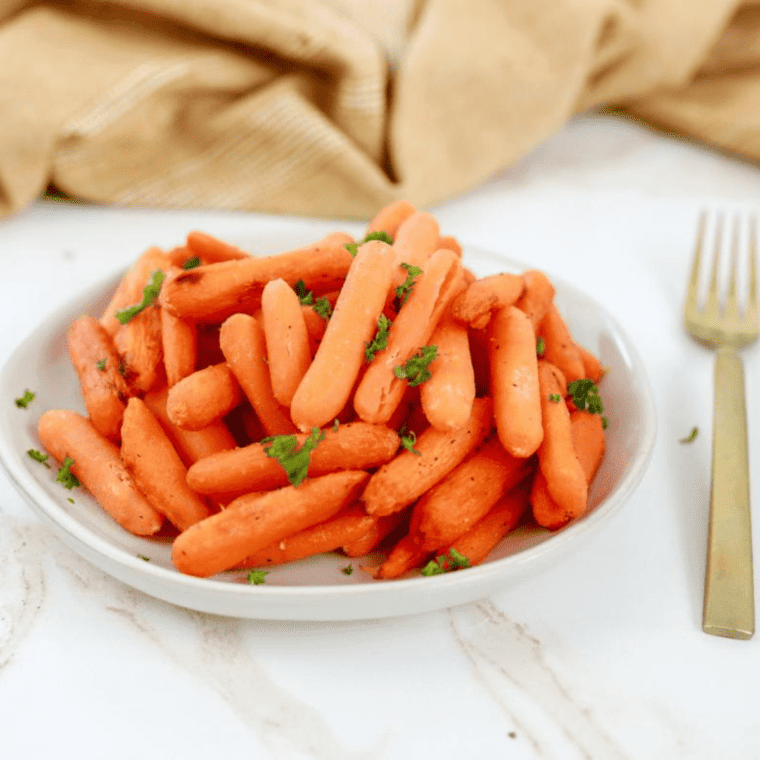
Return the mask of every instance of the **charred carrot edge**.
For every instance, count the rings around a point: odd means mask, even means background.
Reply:
[[[461,274],[459,261],[453,252],[442,249],[434,254],[425,265],[423,271],[389,331],[387,348],[378,352],[368,367],[353,397],[354,408],[359,416],[366,421],[378,423],[387,422],[400,402],[408,383],[395,375],[395,368],[403,364],[423,346],[427,344],[441,316],[448,307],[459,286]]]
[[[262,292],[262,321],[267,349],[268,363],[273,394],[279,403],[288,407],[299,384],[311,363],[312,357],[309,342],[309,335],[298,297],[292,287],[281,279],[268,281]]]
[[[495,312],[490,325],[490,363],[496,425],[500,440],[507,451],[518,457],[527,457],[536,452],[543,438],[543,430],[535,334],[529,318],[516,307],[508,306]]]
[[[181,319],[171,314],[161,306],[160,310],[161,318],[162,351],[167,383],[170,387],[191,374],[196,370],[197,360],[197,329],[195,323],[190,320]]]
[[[453,316],[458,320],[467,324],[476,329],[483,329],[488,325],[493,311],[516,303],[525,289],[525,281],[521,276],[509,273],[503,273],[475,280],[455,298],[451,308]]]
[[[540,323],[553,301],[555,291],[554,287],[545,274],[538,270],[526,270],[521,274],[525,285],[523,293],[518,300],[515,305],[527,314],[531,321],[536,332]]]
[[[193,230],[186,237],[186,247],[191,254],[200,258],[204,264],[217,263],[225,261],[245,259],[250,258],[250,254],[240,248],[202,231]]]
[[[470,415],[476,394],[475,375],[469,345],[468,331],[466,327],[458,323],[449,315],[443,315],[430,338],[430,343],[437,346],[438,356],[428,367],[432,377],[420,386],[420,402],[425,415],[433,427],[442,430],[453,430],[465,425]]]
[[[363,471],[347,471],[308,480],[297,487],[290,486],[263,494],[247,495],[234,500],[222,511],[190,527],[174,540],[171,559],[179,571],[192,575],[206,577],[236,566],[249,555],[281,539],[329,519],[356,500],[369,475]]]
[[[119,358],[110,335],[102,326],[99,321],[89,316],[82,316],[73,322],[67,333],[67,342],[69,355],[78,377],[83,399],[90,419],[97,430],[112,442],[118,443],[123,415],[129,393],[128,387],[119,371]]]
[[[208,505],[186,485],[186,469],[175,449],[158,421],[141,399],[132,397],[125,411],[122,432],[121,459],[142,492],[153,506],[161,510],[178,529],[183,530],[208,516],[210,512]]]
[[[175,426],[189,430],[199,430],[222,418],[242,402],[242,394],[238,381],[228,365],[221,363],[194,372],[177,383],[169,389],[166,406],[168,417]]]
[[[449,473],[472,451],[482,443],[493,428],[493,416],[491,399],[483,398],[475,400],[470,418],[466,426],[453,431],[440,431],[430,427],[418,437],[414,447],[420,454],[405,450],[373,474],[362,496],[367,510],[370,514],[384,515],[393,513],[412,503]]]
[[[164,520],[163,514],[155,509],[139,490],[121,461],[118,448],[99,433],[89,420],[73,411],[63,410],[51,410],[43,414],[38,423],[38,434],[43,447],[61,463],[68,457],[74,460],[70,470],[90,492],[107,514],[128,531],[137,535],[154,535],[161,527]]]
[[[378,212],[374,218],[368,224],[366,231],[367,234],[374,232],[383,231],[395,239],[400,225],[416,212],[416,208],[409,201],[403,200],[399,200],[386,206]]]
[[[544,349],[543,358],[561,370],[567,383],[586,377],[584,365],[579,349],[573,340],[567,325],[554,304],[552,304],[547,311],[539,326],[537,334],[544,339]]]
[[[213,494],[226,493],[239,493],[252,490],[267,490],[288,485],[286,472],[276,459],[271,458],[265,453],[266,443],[253,443],[246,446],[212,455],[197,462],[188,471],[188,483],[196,492]],[[398,452],[399,438],[395,431],[386,427],[357,421],[339,425],[337,430],[329,428],[324,431],[325,437],[312,452],[308,470],[309,476],[314,477],[341,470],[357,470],[374,468],[390,460]],[[309,434],[299,432],[295,438],[300,447],[307,438]]]
[[[290,419],[287,409],[281,406],[274,396],[267,362],[266,341],[263,329],[257,319],[247,314],[238,313],[230,317],[223,323],[220,333],[220,343],[222,351],[232,372],[252,406],[267,436],[294,433],[297,429]]]
[[[385,303],[393,274],[393,251],[387,244],[380,241],[371,241],[360,246],[335,307],[323,338],[311,364],[293,398],[290,409],[292,420],[300,430],[308,430],[315,426],[321,427],[335,418],[346,405],[365,358],[365,346],[375,334],[377,321]]]
[[[363,536],[375,521],[373,517],[368,515],[360,506],[350,507],[328,520],[279,540],[249,555],[239,564],[243,567],[251,567],[277,565],[336,550],[343,545]]]
[[[146,392],[163,379],[163,354],[161,316],[159,304],[154,304],[139,313],[128,322],[120,326],[114,333],[114,344],[120,356],[124,378],[133,392],[141,394]]]
[[[546,361],[539,361],[539,377],[544,435],[542,443],[538,450],[540,470],[546,479],[548,490],[552,498],[565,514],[574,515],[582,513],[586,507],[588,484],[573,445],[569,412],[566,405],[562,401],[566,388],[562,372]]]
[[[489,511],[496,501],[523,479],[530,471],[533,462],[511,456],[503,448],[497,437],[492,437],[475,453],[457,467],[420,499],[415,508],[420,516],[419,530],[422,535],[422,547],[432,551],[455,540],[469,529]]]

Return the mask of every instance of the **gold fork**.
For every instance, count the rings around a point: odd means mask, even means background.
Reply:
[[[742,639],[751,639],[755,628],[747,432],[743,366],[738,350],[757,339],[759,329],[755,219],[751,220],[748,236],[749,256],[749,290],[745,309],[740,309],[737,296],[737,274],[740,239],[740,223],[734,220],[731,238],[731,258],[728,288],[722,308],[720,303],[718,265],[721,247],[722,217],[717,222],[715,249],[707,296],[703,306],[698,300],[700,268],[707,217],[702,213],[694,258],[684,311],[684,324],[693,337],[716,350],[710,511],[702,627],[706,633]]]

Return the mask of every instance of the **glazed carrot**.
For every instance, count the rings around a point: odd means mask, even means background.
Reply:
[[[350,242],[352,237],[344,234],[295,250],[267,257],[232,260],[198,267],[167,278],[162,287],[162,303],[170,311],[179,317],[189,317],[208,322],[220,322],[235,312],[252,312],[259,308],[261,293],[265,284],[271,279],[282,278],[292,286],[299,280],[303,280],[307,290],[325,291],[339,289],[353,260],[343,241]]]
[[[587,484],[591,483],[601,461],[605,447],[603,424],[600,416],[583,411],[577,410],[570,414],[573,447],[584,474]],[[585,504],[582,512],[570,513],[558,506],[549,493],[546,478],[539,472],[534,479],[530,497],[534,517],[539,525],[554,530],[562,527],[585,512]]]
[[[234,374],[226,363],[221,363],[194,372],[170,388],[167,400],[167,415],[175,426],[189,430],[199,430],[220,419],[241,403],[242,395],[240,387]]]
[[[454,237],[449,235],[444,236],[439,236],[436,246],[436,250],[441,248],[445,248],[454,252],[461,259],[463,255],[462,247],[458,240]]]
[[[217,420],[198,430],[189,430],[178,427],[171,422],[166,409],[168,388],[164,388],[148,392],[143,399],[149,409],[158,420],[177,451],[184,464],[188,467],[199,460],[217,453],[235,448],[238,444],[223,420]]]
[[[280,278],[267,283],[262,292],[262,321],[267,349],[268,363],[273,395],[282,406],[289,406],[295,392],[310,364],[312,358],[309,343],[309,335],[298,297],[292,287]]]
[[[172,258],[161,249],[157,247],[151,247],[140,256],[130,268],[121,280],[100,319],[101,324],[112,336],[121,325],[115,313],[142,301],[143,290],[152,278],[152,273],[157,270],[168,271],[172,264]]]
[[[161,325],[162,347],[164,365],[168,386],[172,386],[195,371],[197,362],[197,329],[195,323],[190,320],[178,318],[161,307]]]
[[[249,555],[239,565],[243,567],[251,567],[277,565],[298,560],[307,557],[339,549],[344,543],[348,543],[362,536],[376,520],[357,505],[346,509],[328,520],[279,540]]]
[[[394,269],[394,253],[391,247],[380,241],[371,241],[360,246],[350,269],[321,343],[311,364],[293,398],[290,410],[293,421],[300,430],[307,430],[331,422],[346,405],[365,358],[365,347],[372,339],[389,290]]]
[[[481,519],[502,496],[526,477],[532,469],[532,462],[512,456],[505,451],[498,438],[493,436],[480,449],[450,472],[443,480],[423,495],[415,507],[420,515],[420,532],[422,536],[422,547],[432,551],[454,541]]]
[[[262,442],[215,454],[199,461],[189,469],[187,479],[191,488],[200,493],[218,494],[223,493],[240,493],[256,490],[271,490],[288,484],[286,472],[276,459],[267,456],[265,449],[268,444]],[[354,470],[374,468],[392,459],[399,447],[399,437],[395,431],[384,426],[360,422],[339,424],[338,429],[326,428],[324,438],[312,452],[308,472],[310,478],[341,470]],[[299,448],[310,434],[300,433],[295,435]]]
[[[548,490],[553,499],[564,514],[576,515],[582,513],[586,506],[588,484],[581,465],[575,452],[571,433],[570,414],[563,400],[566,387],[565,380],[560,370],[545,361],[539,361],[539,377],[544,437],[538,452],[540,470],[546,479]]]
[[[370,515],[372,522],[363,534],[342,545],[342,551],[349,557],[361,557],[376,549],[381,542],[394,530],[400,525],[403,518],[403,512],[398,512],[393,514],[381,517]]]
[[[175,539],[172,552],[172,559],[177,569],[184,573],[203,577],[213,575],[238,565],[247,556],[277,541],[331,518],[356,499],[369,476],[365,471],[348,471],[331,474],[305,481],[297,487],[290,486],[263,494],[246,495],[234,500],[222,511],[192,526]]]
[[[359,416],[366,421],[378,423],[387,422],[400,402],[408,385],[407,380],[398,378],[395,371],[401,366],[423,346],[429,344],[429,340],[441,316],[448,307],[458,288],[461,275],[459,261],[453,252],[442,249],[434,254],[424,266],[423,272],[419,275],[409,296],[389,330],[387,348],[377,352],[368,367],[353,397],[354,408]]]
[[[454,320],[448,313],[442,317],[430,338],[430,343],[438,347],[438,356],[428,367],[432,377],[420,386],[420,401],[426,417],[434,427],[443,430],[452,430],[464,426],[470,416],[476,393],[475,376],[470,352],[467,328]]]
[[[494,402],[494,413],[498,434],[504,448],[515,457],[527,457],[534,453],[540,445],[543,435],[535,334],[530,320],[525,313],[512,305],[496,311],[489,327],[491,344],[490,349],[491,384]]]
[[[416,208],[409,202],[405,200],[399,200],[381,209],[373,219],[369,223],[366,230],[367,234],[374,232],[383,231],[395,239],[398,229],[403,222],[416,212]]]
[[[102,326],[98,320],[88,316],[81,316],[71,325],[67,334],[67,340],[69,355],[78,376],[83,399],[90,419],[97,430],[112,442],[119,443],[121,423],[129,392],[127,385],[119,371],[119,359],[110,335]]]
[[[402,284],[407,278],[407,270],[401,267],[402,263],[421,268],[436,250],[439,233],[439,226],[437,220],[430,213],[416,211],[401,224],[394,239],[393,247],[395,255],[395,270],[392,284],[394,288]]]
[[[464,427],[451,431],[441,431],[429,426],[417,439],[414,447],[420,454],[405,450],[373,474],[362,496],[368,513],[382,515],[393,513],[412,503],[449,473],[472,451],[482,443],[493,428],[493,416],[491,400],[487,398],[475,399],[470,418]]]
[[[430,550],[423,548],[419,534],[415,533],[408,533],[397,542],[387,557],[376,570],[374,577],[378,579],[393,579],[398,578],[413,568],[422,567],[431,554]]]
[[[518,525],[529,504],[530,479],[526,478],[522,483],[509,491],[490,509],[488,513],[452,543],[444,548],[434,551],[435,555],[449,555],[453,548],[469,560],[471,567],[480,564],[502,539],[508,533]]]
[[[310,353],[312,357],[315,354],[327,328],[328,320],[319,315],[311,305],[302,304],[300,307],[302,316],[307,330]]]
[[[288,412],[274,397],[267,360],[266,341],[263,329],[257,319],[247,314],[238,313],[225,320],[220,331],[220,345],[229,366],[254,410],[267,436],[293,433],[297,429],[291,421]]]
[[[605,373],[604,368],[600,361],[591,351],[576,343],[576,347],[580,355],[581,360],[583,364],[583,377],[591,379],[595,383],[599,383]]]
[[[160,529],[164,520],[163,515],[152,506],[138,489],[121,461],[118,448],[99,433],[89,420],[73,411],[63,410],[51,410],[43,414],[38,423],[38,434],[43,447],[61,463],[68,457],[75,460],[69,469],[91,493],[105,511],[122,527],[137,535],[152,535]]]
[[[503,273],[476,280],[455,298],[452,307],[453,316],[458,320],[478,329],[484,329],[489,322],[493,311],[514,304],[520,297],[524,291],[525,285],[523,278],[519,275],[508,273]]]
[[[209,515],[210,511],[207,504],[186,485],[186,468],[158,421],[141,399],[132,397],[125,411],[122,432],[121,456],[123,463],[151,504],[162,512],[178,529],[183,530]]]
[[[204,264],[216,263],[225,261],[251,258],[249,253],[240,248],[201,231],[191,231],[186,238],[186,247],[191,254],[200,258]]]
[[[528,315],[533,325],[534,331],[537,331],[540,323],[553,301],[555,289],[544,273],[537,270],[527,270],[521,274],[526,288],[516,303],[516,306]]]
[[[121,365],[124,377],[129,387],[136,393],[145,393],[163,378],[163,356],[161,310],[159,304],[153,304],[136,315],[125,324],[121,324],[113,335],[115,347],[121,358]]]
[[[544,339],[544,349],[543,358],[561,370],[567,383],[584,378],[585,374],[584,364],[580,353],[564,320],[557,309],[556,305],[552,303],[541,322],[536,335]]]

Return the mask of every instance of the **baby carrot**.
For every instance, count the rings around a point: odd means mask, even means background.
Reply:
[[[262,320],[267,349],[268,363],[273,395],[282,406],[289,406],[293,396],[311,361],[311,353],[309,343],[309,335],[298,297],[292,287],[280,278],[267,283],[262,292]]]
[[[443,248],[453,251],[461,259],[463,255],[463,250],[461,245],[457,239],[449,234],[445,236],[439,236],[436,246],[436,250]]]
[[[309,527],[327,520],[355,501],[369,476],[365,471],[347,471],[323,476],[303,482],[298,487],[290,486],[263,494],[244,495],[234,500],[222,511],[192,526],[177,537],[173,543],[172,560],[179,571],[192,575],[206,577],[239,565],[248,555]]]
[[[478,329],[484,329],[491,318],[492,312],[497,309],[512,305],[518,300],[524,291],[525,285],[523,278],[519,275],[508,273],[503,273],[475,280],[455,298],[452,304],[452,313],[456,319]]]
[[[323,338],[312,362],[294,396],[290,408],[292,420],[298,428],[305,431],[315,426],[320,427],[332,421],[346,405],[365,358],[365,347],[372,339],[377,328],[377,322],[385,303],[393,275],[394,253],[392,248],[382,241],[370,241],[360,246],[348,274]]]
[[[189,469],[187,479],[191,488],[200,493],[218,494],[223,493],[240,493],[256,490],[269,490],[287,485],[288,480],[286,472],[276,459],[270,457],[264,452],[269,443],[261,442],[212,455],[199,461]],[[399,447],[399,437],[395,431],[387,427],[357,421],[339,425],[337,429],[328,428],[324,431],[325,436],[311,453],[308,471],[310,478],[341,470],[354,470],[374,468],[392,459]],[[310,434],[299,433],[294,436],[300,448]]]
[[[445,314],[438,323],[430,339],[430,343],[438,347],[437,358],[428,366],[432,377],[420,386],[420,401],[426,417],[433,426],[441,430],[452,430],[464,426],[470,416],[476,393],[475,376],[470,352],[467,328],[453,319],[450,315]]]
[[[413,568],[423,566],[431,553],[429,549],[423,548],[420,535],[411,531],[401,538],[394,546],[389,554],[377,569],[374,576],[377,579],[393,579],[398,578]]]
[[[524,282],[524,291],[516,303],[516,306],[527,314],[533,325],[534,331],[538,331],[538,326],[552,303],[555,291],[554,287],[544,273],[538,270],[527,270],[521,274]]]
[[[342,545],[342,551],[349,557],[362,557],[378,547],[381,542],[394,530],[400,525],[403,518],[403,512],[398,512],[387,516],[379,516],[370,515],[373,521],[363,534]]]
[[[590,351],[581,345],[575,344],[583,364],[583,377],[591,379],[594,383],[598,383],[604,375],[605,371],[601,361]]]
[[[263,329],[256,318],[247,314],[237,313],[225,320],[220,331],[220,346],[229,366],[254,410],[267,436],[293,433],[297,430],[290,418],[286,409],[274,397],[267,360],[266,341]]]
[[[189,430],[199,430],[220,419],[241,403],[242,395],[237,379],[226,363],[220,363],[194,372],[177,383],[169,389],[167,400],[167,415],[175,426]]]
[[[158,304],[153,304],[142,311],[125,324],[121,324],[113,335],[115,347],[121,358],[121,369],[128,386],[135,392],[140,394],[148,391],[161,380],[163,373],[163,351],[161,331],[161,312]]]
[[[398,228],[393,245],[395,256],[395,266],[394,279],[392,284],[394,288],[399,286],[407,279],[407,270],[401,267],[402,264],[418,267],[423,267],[428,258],[435,252],[438,241],[439,227],[437,220],[427,212],[415,211]]]
[[[549,493],[564,514],[575,515],[582,513],[586,506],[588,483],[574,448],[571,431],[570,414],[563,400],[566,387],[562,372],[546,361],[539,361],[539,377],[544,437],[538,452],[540,470],[546,479]]]
[[[489,327],[491,344],[490,349],[491,384],[494,403],[494,413],[498,434],[504,448],[514,456],[527,458],[539,448],[543,435],[535,334],[527,314],[513,306],[508,306],[495,312]]]
[[[453,252],[443,249],[438,251],[427,261],[410,294],[389,330],[387,347],[377,352],[367,369],[353,397],[354,408],[359,416],[366,421],[378,423],[387,422],[402,399],[408,383],[396,375],[396,369],[406,363],[422,346],[427,344],[441,316],[448,307],[457,291],[461,275],[459,260]]]
[[[224,261],[244,259],[250,258],[250,254],[238,247],[217,238],[207,233],[198,230],[189,232],[186,238],[186,246],[191,256],[196,256],[202,260],[203,264],[217,263]]]
[[[423,547],[431,551],[454,541],[481,519],[502,496],[525,478],[532,468],[532,463],[512,456],[505,451],[497,437],[493,437],[476,452],[453,470],[439,483],[422,496],[414,509],[419,513]]]
[[[379,211],[377,214],[369,223],[366,230],[367,234],[374,232],[383,231],[395,239],[398,229],[403,222],[416,212],[416,208],[409,202],[405,200],[399,200],[388,205]]]
[[[195,323],[190,320],[178,318],[165,309],[160,308],[163,361],[168,385],[172,386],[195,371],[197,362],[197,329]]]
[[[574,342],[567,326],[559,312],[556,305],[552,303],[541,322],[536,335],[544,339],[544,349],[543,358],[561,370],[567,383],[584,378],[585,374],[583,361],[577,346]]]
[[[110,335],[102,326],[99,321],[89,316],[81,316],[71,325],[67,334],[67,340],[69,355],[78,376],[83,399],[90,419],[97,430],[104,436],[113,442],[118,442],[123,414],[129,394],[129,388],[119,372],[119,359]]]
[[[369,514],[386,515],[398,511],[415,501],[430,488],[440,481],[460,463],[472,451],[482,443],[493,428],[493,416],[491,399],[479,397],[473,404],[472,413],[465,427],[450,431],[442,431],[430,427],[419,436],[414,445],[416,453],[405,449],[372,475],[362,496]]]
[[[160,424],[141,399],[132,397],[125,411],[122,432],[121,456],[123,463],[151,504],[162,512],[178,529],[183,530],[209,515],[210,511],[207,504],[186,485],[186,468]]]
[[[70,470],[90,492],[108,514],[125,529],[137,535],[152,535],[160,529],[164,520],[163,515],[152,506],[138,489],[121,461],[118,448],[99,433],[89,420],[73,411],[63,410],[51,410],[43,414],[38,423],[38,434],[43,447],[62,463],[66,457],[73,459]]]

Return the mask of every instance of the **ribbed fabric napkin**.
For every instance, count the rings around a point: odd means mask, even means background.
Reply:
[[[0,214],[9,214],[29,203],[51,183],[63,192],[87,200],[118,204],[253,210],[364,219],[400,196],[424,207],[467,190],[524,156],[579,112],[604,107],[622,109],[657,126],[754,160],[760,159],[760,3],[727,0],[295,0],[50,0],[46,3],[0,0]]]

